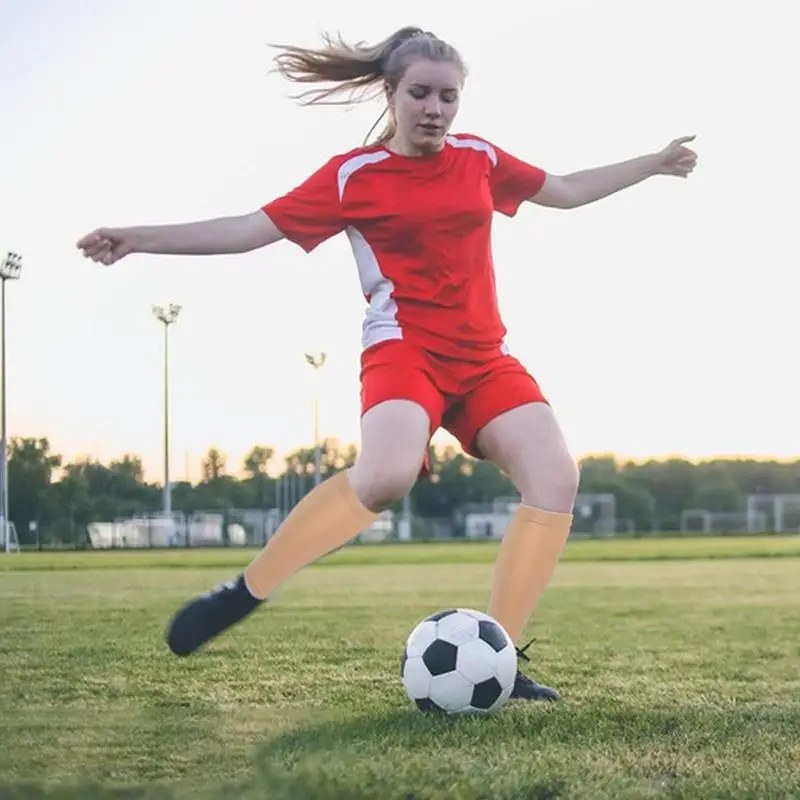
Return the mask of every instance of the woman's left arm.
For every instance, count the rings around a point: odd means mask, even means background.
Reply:
[[[552,208],[571,209],[591,203],[639,183],[655,175],[670,175],[686,178],[693,170],[697,161],[697,154],[685,145],[693,140],[694,136],[677,138],[661,151],[617,163],[559,176],[548,174],[543,186],[529,201],[535,204]]]

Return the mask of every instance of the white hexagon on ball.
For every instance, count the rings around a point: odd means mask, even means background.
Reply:
[[[404,686],[409,697],[414,700],[425,698],[429,696],[431,687],[431,676],[426,666],[422,660],[421,656],[408,657],[403,666],[402,678]]]
[[[516,648],[512,645],[508,648],[498,653],[495,664],[496,670],[496,675],[501,685],[509,687],[509,695],[513,687],[518,668]]]
[[[436,639],[437,633],[437,622],[426,619],[421,622],[413,629],[408,638],[406,649],[406,655],[410,658],[417,656],[421,656],[430,644]]]
[[[496,619],[485,613],[474,609],[466,608],[458,608],[457,612],[467,614],[473,617],[480,622],[480,621],[494,622],[495,624],[499,624]],[[509,636],[509,642],[511,641]]]
[[[459,647],[477,639],[479,631],[479,625],[478,621],[474,616],[464,613],[454,613],[439,620],[437,624],[436,636]]]
[[[455,670],[448,673],[432,677],[430,685],[430,697],[440,709],[452,715],[471,711],[471,701],[474,689],[473,684],[460,673]]]
[[[477,638],[459,647],[456,665],[457,671],[474,684],[480,683],[493,677],[498,677],[495,663],[497,655],[493,649],[484,641]]]

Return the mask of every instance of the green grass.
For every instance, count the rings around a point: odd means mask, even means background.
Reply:
[[[554,707],[510,704],[492,719],[438,719],[419,714],[405,697],[399,679],[399,656],[405,636],[418,618],[450,604],[484,608],[491,581],[491,544],[350,548],[325,560],[339,568],[313,567],[295,576],[271,605],[191,659],[170,658],[161,638],[169,614],[187,597],[230,575],[252,555],[242,551],[22,554],[0,558],[0,619],[0,798],[263,798],[267,800],[473,798],[797,798],[800,794],[800,559],[752,557],[790,553],[794,539],[573,542],[533,625],[535,675],[562,690],[566,700]]]
[[[728,537],[705,537],[590,539],[575,539],[570,541],[564,555],[564,562],[633,561],[704,559],[800,557],[800,536],[732,536]],[[31,552],[19,553],[8,559],[0,558],[0,570],[63,570],[169,568],[236,568],[248,563],[256,551],[244,548],[179,549]],[[497,542],[476,541],[450,542],[367,544],[345,548],[336,552],[319,562],[318,566],[350,565],[489,564],[493,562],[498,546]]]

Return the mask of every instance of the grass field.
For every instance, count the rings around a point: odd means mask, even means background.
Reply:
[[[800,557],[800,536],[730,536],[732,537],[685,538],[577,539],[571,540],[564,554],[564,562],[677,560],[698,559]],[[108,550],[102,551],[23,552],[8,560],[0,559],[0,571],[30,569],[34,570],[154,568],[236,568],[248,563],[255,551],[239,548],[182,550]],[[413,564],[492,564],[499,544],[491,541],[463,541],[458,543],[444,542],[364,545],[342,549],[319,562],[318,566]]]
[[[571,543],[532,630],[535,675],[560,689],[566,699],[555,707],[511,704],[491,719],[440,719],[421,715],[405,697],[399,678],[399,658],[405,636],[418,618],[450,605],[485,607],[495,546],[485,544],[425,545],[347,548],[295,577],[268,608],[187,661],[171,658],[163,643],[163,630],[170,613],[186,598],[230,575],[253,554],[235,550],[201,551],[23,554],[0,557],[0,798],[264,798],[268,800],[474,798],[800,798],[800,537],[752,539],[644,540]]]

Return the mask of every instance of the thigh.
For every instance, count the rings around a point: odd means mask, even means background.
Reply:
[[[362,461],[379,462],[380,469],[385,469],[388,462],[417,460],[417,472],[427,472],[427,446],[432,433],[440,426],[444,407],[444,398],[430,375],[430,366],[422,353],[399,339],[368,348],[362,355],[361,385],[362,440],[361,455]]]
[[[540,404],[547,407],[548,403],[538,383],[516,358],[505,355],[484,366],[471,383],[468,390],[451,405],[444,414],[443,426],[459,440],[466,453],[481,458],[489,456],[483,451],[481,434],[488,424],[505,413],[529,404]]]
[[[395,399],[379,403],[368,410],[362,417],[361,430],[361,446],[356,462],[349,472],[351,484],[361,503],[375,512],[380,512],[407,494],[413,486],[421,472],[429,437],[429,417],[423,407],[411,400]]]
[[[579,473],[577,465],[570,453],[561,428],[551,407],[545,402],[523,404],[499,414],[484,425],[476,436],[476,445],[483,457],[492,461],[510,477],[525,504],[549,511],[568,513],[572,511],[579,484]]]

